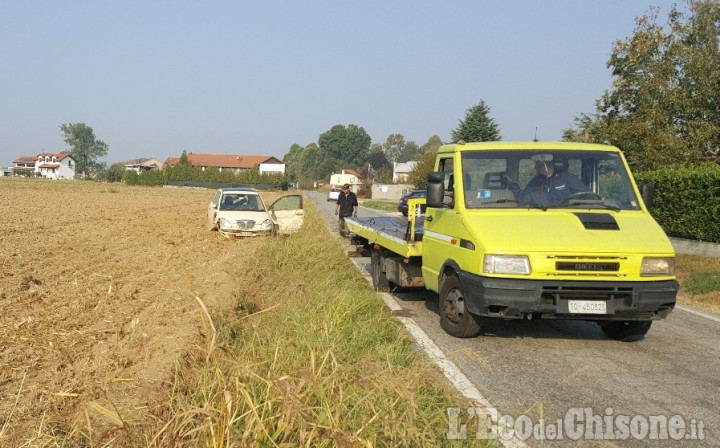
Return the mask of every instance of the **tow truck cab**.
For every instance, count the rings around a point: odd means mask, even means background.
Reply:
[[[440,294],[441,325],[451,334],[462,337],[477,334],[478,328],[475,316],[488,316],[508,319],[537,318],[592,320],[598,322],[608,335],[624,340],[636,340],[646,333],[652,320],[663,318],[673,309],[678,288],[674,275],[674,251],[668,238],[649,213],[646,204],[651,201],[652,188],[647,188],[643,199],[620,149],[611,146],[570,143],[519,143],[493,142],[447,145],[440,148],[434,172],[429,175],[427,205],[422,243],[422,276],[426,287]]]

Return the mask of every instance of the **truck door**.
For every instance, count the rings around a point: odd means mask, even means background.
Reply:
[[[452,157],[439,160],[438,170],[445,174],[445,183],[444,188],[447,193],[444,197],[442,208],[427,208],[424,226],[423,245],[423,259],[422,270],[426,288],[438,292],[438,278],[442,265],[451,256],[453,249],[453,231],[456,226],[454,171],[454,161]]]

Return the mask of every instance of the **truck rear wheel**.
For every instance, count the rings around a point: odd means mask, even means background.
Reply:
[[[468,338],[477,336],[480,331],[480,327],[475,318],[466,308],[465,303],[465,298],[459,278],[453,274],[446,277],[441,286],[439,294],[439,310],[441,327],[452,336],[460,338]]]
[[[651,327],[652,321],[612,321],[600,324],[602,330],[609,338],[620,341],[627,342],[634,342],[643,338]]]
[[[383,249],[377,249],[371,248],[371,272],[373,287],[375,291],[386,292],[390,291],[390,283],[385,275],[382,271],[384,261],[383,258]]]

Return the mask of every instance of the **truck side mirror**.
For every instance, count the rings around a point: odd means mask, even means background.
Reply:
[[[645,204],[647,208],[651,208],[653,204],[654,193],[655,191],[654,185],[650,184],[642,184],[640,187],[642,199]]]
[[[454,205],[453,189],[454,185],[453,175],[442,172],[432,172],[428,174],[427,200],[426,201],[428,207],[439,208],[446,206],[452,208]],[[445,203],[444,199],[446,196],[450,196],[450,201]]]
[[[444,174],[441,172],[429,172],[427,178],[428,181],[426,202],[428,207],[438,208],[442,207],[442,203],[444,187],[443,183],[444,179]]]

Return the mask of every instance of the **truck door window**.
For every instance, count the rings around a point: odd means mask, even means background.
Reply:
[[[447,193],[449,191],[451,192],[455,190],[453,173],[454,165],[453,158],[444,158],[440,159],[438,167],[440,171],[444,173],[444,189]],[[450,208],[454,208],[454,194],[448,194],[446,193],[443,198],[443,203]]]

